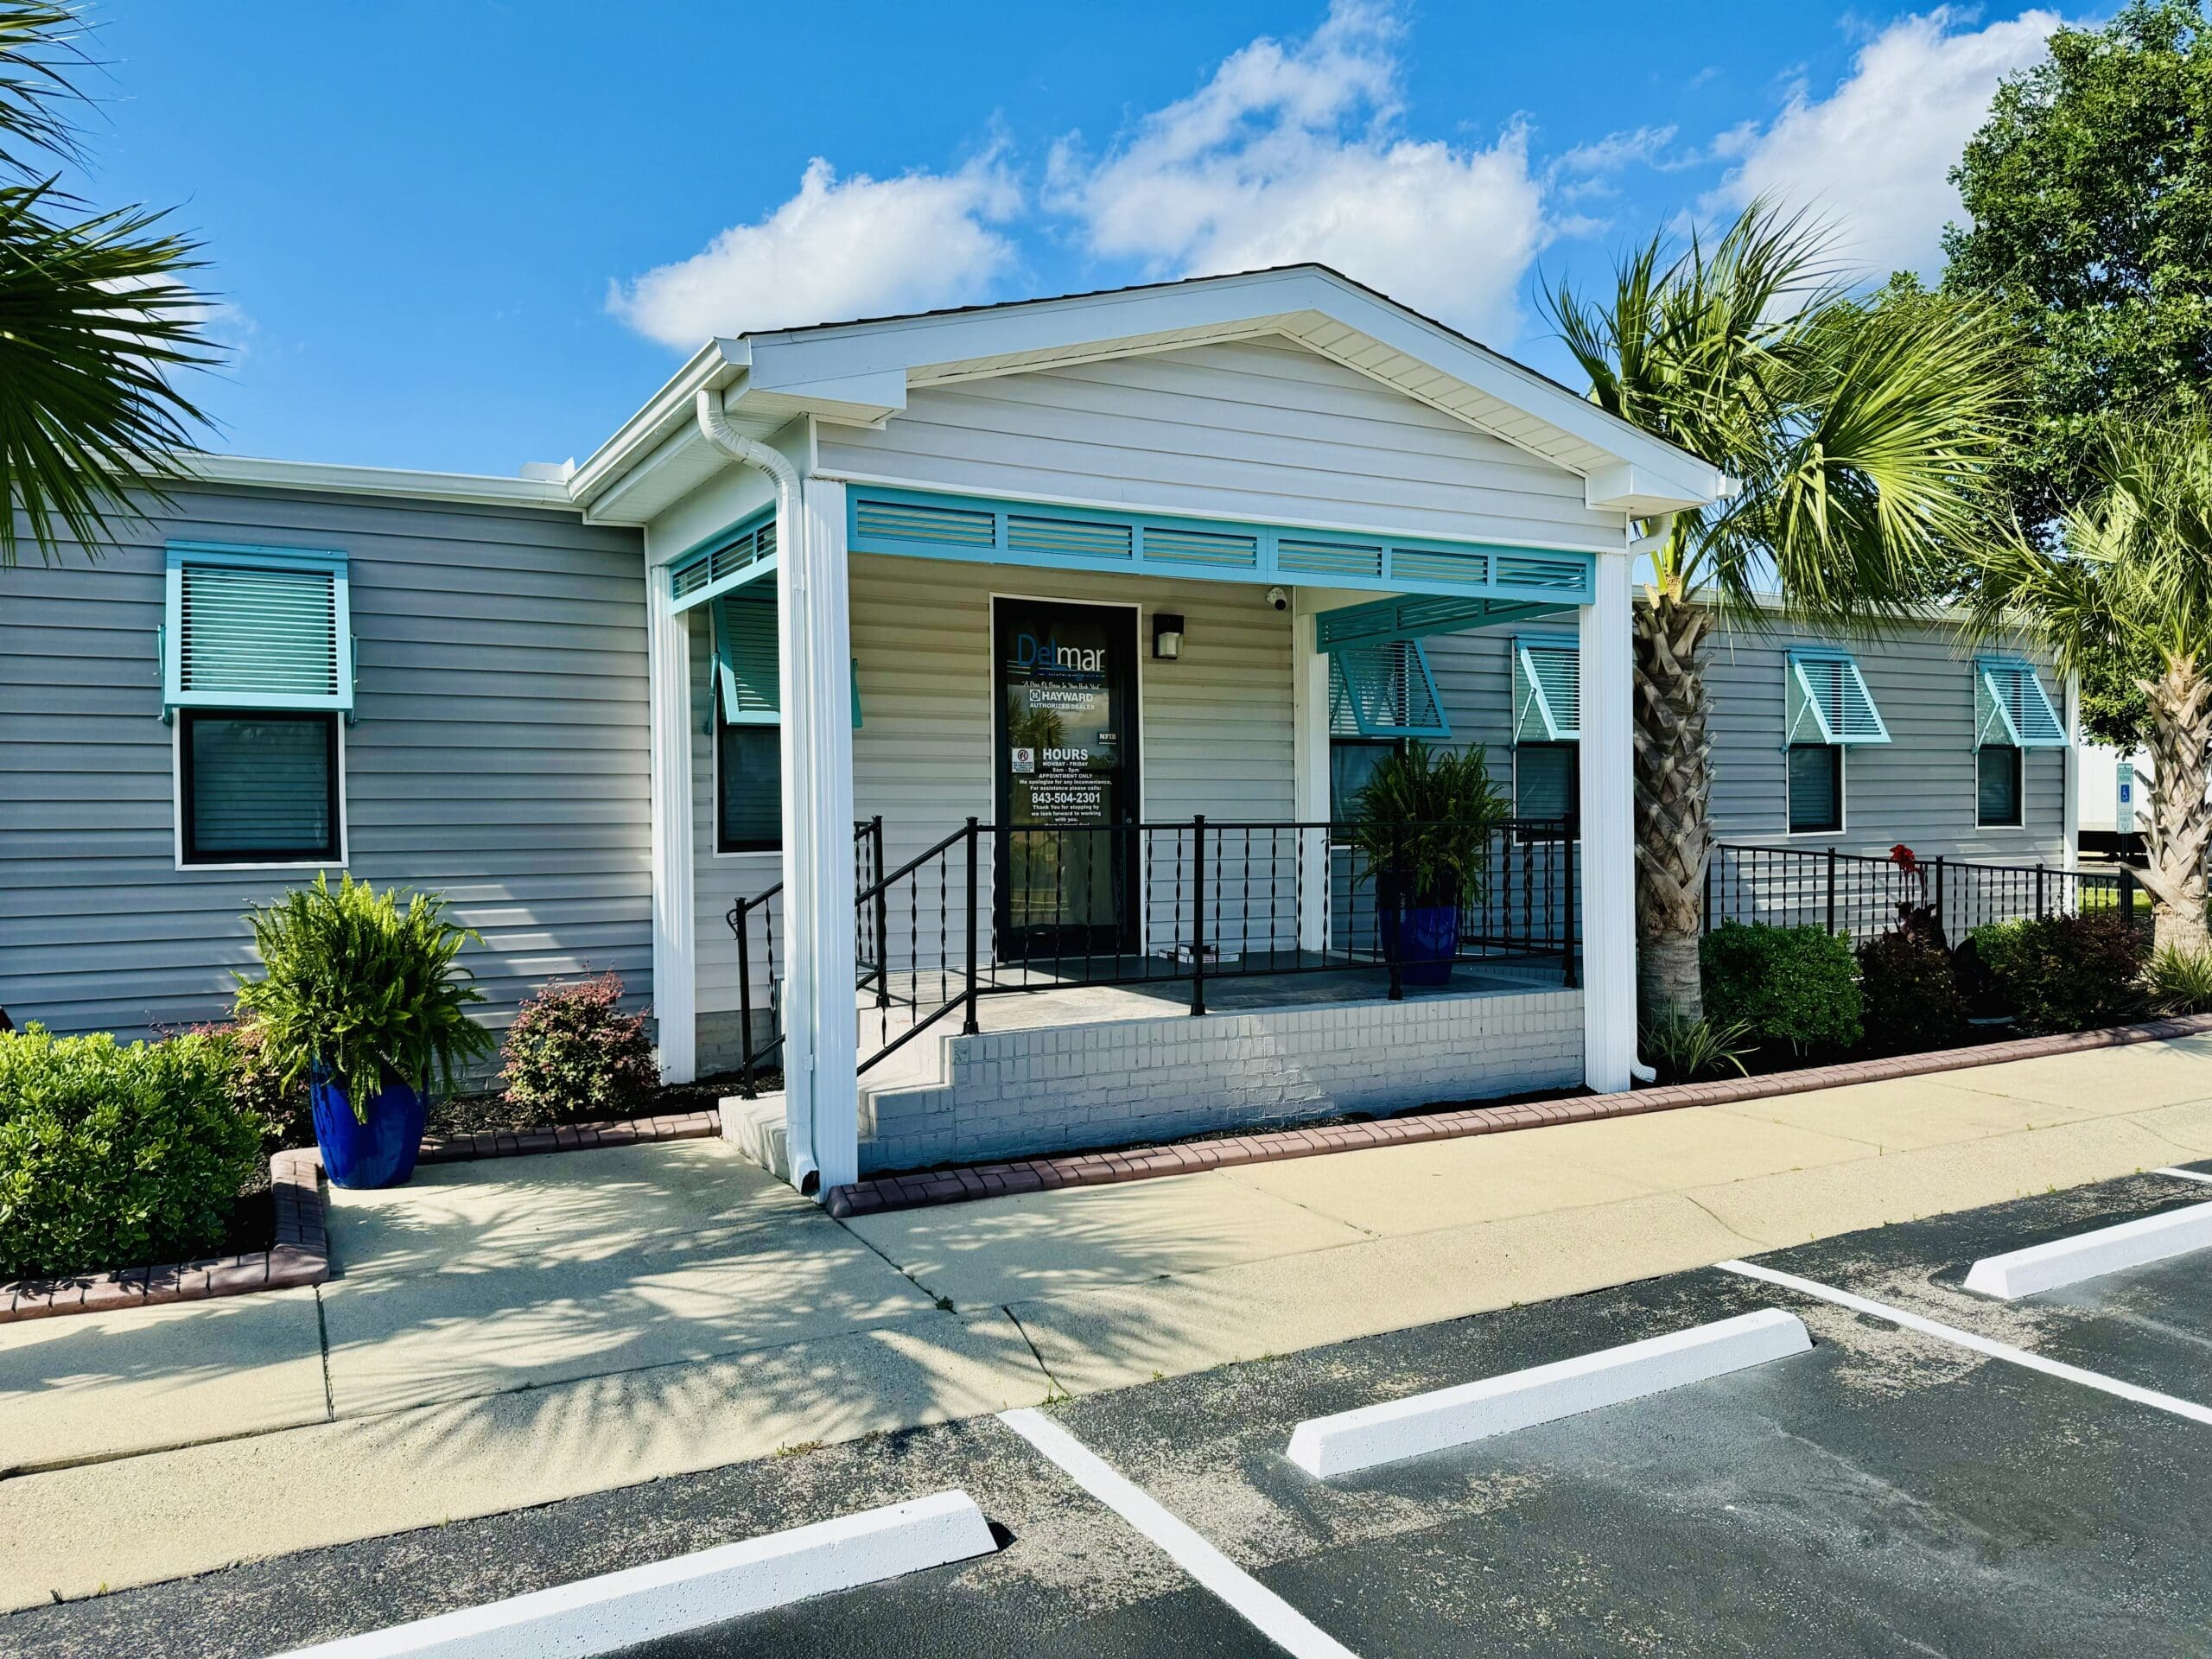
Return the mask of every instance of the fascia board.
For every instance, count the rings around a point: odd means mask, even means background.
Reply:
[[[575,505],[588,505],[639,458],[651,451],[678,428],[694,420],[694,400],[699,389],[725,389],[742,375],[750,355],[742,340],[715,340],[697,352],[660,390],[593,453],[569,481],[568,490]]]
[[[521,505],[574,512],[567,484],[552,480],[281,460],[197,453],[179,453],[171,459],[185,478],[205,484],[385,496],[504,506]]]

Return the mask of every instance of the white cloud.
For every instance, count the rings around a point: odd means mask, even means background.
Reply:
[[[1016,257],[1013,243],[994,228],[1020,211],[1020,192],[994,152],[950,174],[912,173],[881,181],[860,174],[841,180],[826,159],[810,161],[795,194],[760,221],[725,229],[699,254],[610,285],[607,308],[643,334],[672,346],[695,347],[711,337],[758,329],[924,309],[981,299]]]
[[[1541,184],[1529,171],[1526,129],[1516,121],[1489,147],[1414,141],[1397,132],[1399,16],[1370,0],[1337,0],[1323,26],[1302,42],[1260,38],[1228,57],[1198,92],[1144,117],[1103,157],[1089,157],[1074,137],[1056,146],[1048,174],[1047,202],[1078,220],[1085,244],[1096,256],[1137,259],[1158,274],[1202,275],[1319,259],[1414,307],[1483,334],[1508,338],[1516,332],[1516,294],[1523,274],[1548,237]]]
[[[1734,129],[1715,143],[1713,154],[1737,163],[1706,204],[1709,210],[1739,207],[1763,195],[1790,207],[1804,207],[1833,221],[1845,257],[1878,276],[1908,268],[1932,275],[1939,267],[1941,228],[1961,215],[1959,196],[1946,175],[1986,114],[2001,77],[2038,62],[2060,16],[2040,10],[1977,29],[1958,28],[1959,15],[1947,7],[1907,17],[1883,29],[1862,48],[1848,76],[1825,99],[1812,99],[1800,84],[1771,124]]]

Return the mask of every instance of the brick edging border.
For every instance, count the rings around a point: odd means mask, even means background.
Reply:
[[[280,1151],[270,1159],[273,1240],[268,1250],[95,1274],[0,1283],[0,1324],[61,1315],[106,1312],[321,1284],[329,1278],[328,1240],[320,1152],[309,1147]],[[536,1129],[425,1138],[417,1164],[449,1163],[711,1137],[720,1135],[719,1111],[709,1110]]]
[[[1160,1178],[1263,1162],[1764,1098],[2212,1033],[2212,1014],[2161,1019],[2133,1025],[1843,1064],[1748,1077],[1494,1107],[1477,1107],[1351,1124],[1276,1130],[1200,1141],[1028,1159],[873,1178],[832,1189],[825,1201],[829,1215],[840,1219],[999,1197]]]

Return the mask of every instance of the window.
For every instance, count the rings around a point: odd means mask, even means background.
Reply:
[[[302,863],[343,861],[340,720],[354,705],[347,563],[343,554],[299,549],[176,542],[168,546],[165,609],[161,640],[163,719],[176,721],[178,857],[186,865]]]
[[[183,709],[178,741],[182,862],[188,865],[331,862],[340,861],[338,716],[319,711]]]
[[[1524,819],[1548,820],[1573,817],[1579,810],[1579,742],[1523,742],[1515,749],[1515,815]]]
[[[717,717],[717,850],[723,853],[779,850],[782,845],[780,726],[733,723]]]
[[[1788,750],[1788,799],[1789,829],[1791,833],[1840,833],[1844,820],[1844,766],[1842,746],[1820,743],[1791,745]]]
[[[1400,751],[1402,746],[1399,741],[1386,739],[1338,739],[1332,740],[1330,747],[1330,817],[1332,824],[1348,824],[1357,817],[1357,798],[1385,757]]]
[[[2023,823],[2022,798],[2023,751],[2018,747],[1992,744],[1977,750],[1977,824],[1981,827],[2018,827]]]

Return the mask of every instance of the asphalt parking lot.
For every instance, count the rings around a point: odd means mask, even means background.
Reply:
[[[1201,1536],[1338,1650],[1374,1659],[1484,1654],[2202,1655],[2212,1622],[2212,1424],[1717,1268],[1064,1402],[1051,1420]],[[258,1656],[957,1486],[975,1497],[1002,1546],[995,1554],[632,1649],[638,1659],[838,1655],[1262,1655],[1284,1650],[1006,1424],[988,1417],[837,1446],[31,1612],[0,1623],[0,1653]],[[1966,1292],[1961,1282],[1974,1259],[2212,1198],[2212,1188],[2152,1173],[1765,1255],[1759,1264],[2180,1402],[2212,1402],[2212,1253],[2203,1252],[2007,1303]],[[1348,1478],[1314,1480],[1283,1456],[1298,1421],[1592,1351],[1765,1307],[1800,1314],[1814,1349],[1729,1376]]]

